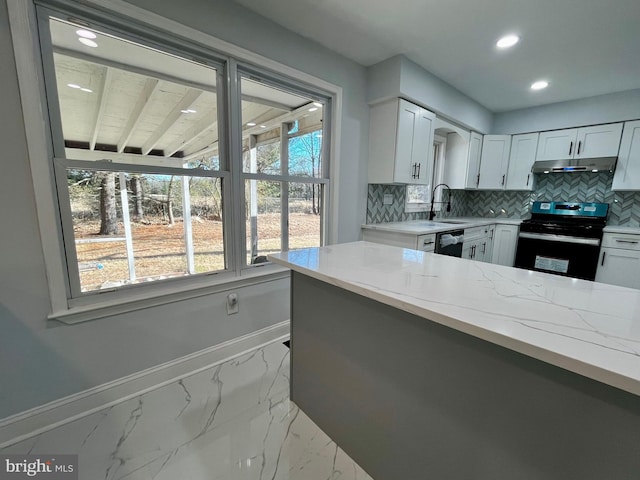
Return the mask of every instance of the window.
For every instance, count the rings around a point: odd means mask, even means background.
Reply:
[[[59,119],[52,116],[56,170],[66,170],[66,182],[59,182],[59,198],[70,206],[63,216],[63,230],[68,259],[68,267],[72,294],[100,290],[199,273],[225,271],[224,221],[225,214],[222,194],[228,173],[220,169],[217,86],[220,76],[218,67],[195,62],[97,30],[51,17],[48,24],[53,52],[51,61],[56,78],[48,78],[50,112],[58,107]]]
[[[323,242],[323,218],[325,187],[328,182],[328,170],[323,155],[324,123],[323,119],[328,103],[289,88],[277,87],[254,75],[242,74],[240,78],[242,97],[242,107],[243,175],[245,188],[246,216],[246,250],[247,264],[261,264],[268,253],[297,248],[320,246]]]
[[[436,135],[434,138],[433,151],[434,149],[434,163],[430,178],[432,180],[429,185],[407,185],[405,193],[405,212],[425,212],[430,210],[431,202],[432,189],[443,181],[445,156],[446,150],[446,138]],[[442,201],[442,193],[441,189],[437,189],[435,193],[434,204],[434,211],[440,211],[440,205]]]
[[[51,146],[50,157],[57,201],[68,305],[89,305],[93,294],[112,295],[182,278],[214,274],[230,280],[265,263],[267,253],[324,244],[327,196],[330,185],[326,146],[333,95],[318,88],[252,66],[250,70],[237,61],[217,56],[200,45],[125,23],[104,25],[86,10],[89,20],[74,10],[73,15],[37,6]]]

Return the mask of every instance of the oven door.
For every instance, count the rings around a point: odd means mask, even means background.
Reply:
[[[519,236],[515,262],[515,267],[589,280],[595,280],[600,246],[600,238],[584,238],[550,234],[521,232]]]

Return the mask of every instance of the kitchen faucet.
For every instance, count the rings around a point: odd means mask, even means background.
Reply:
[[[431,199],[431,205],[429,215],[428,217],[431,222],[436,214],[434,210],[435,196],[435,192],[437,188],[442,186],[447,188],[448,194],[448,198],[446,210],[447,212],[451,212],[451,191],[449,186],[445,183],[441,183],[436,185],[433,189]],[[443,202],[437,202],[440,203],[445,203]]]

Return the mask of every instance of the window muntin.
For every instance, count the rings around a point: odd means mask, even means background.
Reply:
[[[323,245],[323,202],[328,175],[323,142],[325,130],[324,114],[327,101],[312,98],[292,89],[288,90],[247,75],[240,75],[242,101],[242,130],[243,164],[246,210],[246,256],[248,264],[264,263],[266,254],[276,251]]]

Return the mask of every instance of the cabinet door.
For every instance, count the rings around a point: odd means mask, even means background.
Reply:
[[[431,191],[432,184],[434,156],[434,128],[435,114],[427,110],[420,108],[420,111],[416,119],[412,162],[416,163],[416,168],[415,177],[411,183],[427,185]]]
[[[484,249],[484,256],[483,261],[486,262],[491,263],[493,254],[494,247],[495,231],[496,225],[491,225],[486,228],[487,232],[487,236],[486,245]]]
[[[537,133],[514,135],[512,138],[507,177],[506,190],[533,190],[533,175],[531,170],[535,161],[539,134]]]
[[[506,177],[510,151],[511,139],[511,135],[485,135],[483,139],[479,178],[478,189],[482,189],[497,190],[504,189],[506,182]]]
[[[572,159],[576,149],[577,129],[566,129],[546,132],[541,132],[539,136],[536,160],[543,161],[548,160]]]
[[[494,243],[492,255],[492,263],[511,267],[514,265],[517,242],[519,227],[515,225],[496,225],[494,237]]]
[[[617,124],[600,125],[578,129],[577,141],[577,145],[574,158],[584,158],[613,157],[618,155],[623,124],[621,123],[615,123]]]
[[[468,155],[466,177],[465,187],[468,189],[476,189],[478,185],[480,169],[480,164],[483,140],[483,136],[481,134],[471,131],[468,151]]]
[[[640,251],[603,247],[600,254],[600,262],[596,274],[596,281],[609,284],[640,289],[640,275],[637,274],[640,269]]]
[[[625,122],[616,169],[611,190],[640,190],[640,121]]]
[[[416,137],[421,134],[417,128],[419,121],[421,107],[401,99],[399,100],[398,117],[396,137],[396,149],[394,173],[393,181],[399,183],[415,183],[417,171],[417,162],[415,159],[414,148],[419,141]]]

